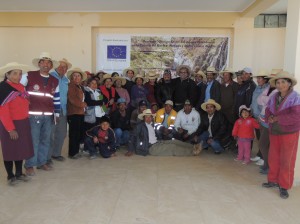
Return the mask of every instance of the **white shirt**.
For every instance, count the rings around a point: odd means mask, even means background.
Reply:
[[[178,128],[182,128],[186,130],[187,130],[189,135],[195,132],[200,124],[200,114],[193,108],[191,112],[189,114],[185,114],[184,109],[180,110],[177,115],[174,125],[176,130],[178,130]]]
[[[157,141],[157,137],[156,137],[154,129],[152,125],[145,122],[147,129],[148,129],[149,141],[150,144],[155,144]]]
[[[211,121],[214,115],[210,116],[208,114],[209,124],[208,130],[209,134],[209,137],[212,137],[211,125]]]

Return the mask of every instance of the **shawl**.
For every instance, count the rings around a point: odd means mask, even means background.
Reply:
[[[295,91],[291,91],[284,99],[280,104],[278,108],[276,110],[276,101],[279,96],[279,92],[271,96],[270,99],[267,104],[266,113],[266,120],[272,115],[277,117],[278,119],[278,124],[283,132],[289,133],[296,132],[300,130],[300,95]],[[269,123],[269,124],[272,129],[272,124]]]
[[[29,96],[27,92],[25,90],[23,93],[18,91],[18,90],[14,88],[5,81],[4,81],[0,83],[0,106],[4,106],[7,102],[8,103],[13,100],[17,97],[20,96],[24,98],[28,98]]]

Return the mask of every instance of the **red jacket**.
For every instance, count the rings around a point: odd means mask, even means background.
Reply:
[[[240,138],[245,138],[252,139],[256,136],[254,134],[254,129],[259,129],[259,124],[254,118],[250,117],[249,117],[245,119],[244,118],[240,118],[235,122],[232,134],[234,137],[236,136]]]

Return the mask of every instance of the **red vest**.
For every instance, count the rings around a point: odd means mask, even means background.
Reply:
[[[115,98],[115,95],[116,91],[114,87],[111,87],[111,92],[112,96],[110,99],[110,95],[108,91],[104,85],[102,85],[98,88],[100,89],[102,94],[108,99],[108,102],[111,98]],[[113,103],[113,105],[109,107],[111,107],[110,113],[114,111],[115,111],[116,107],[116,103]],[[107,108],[109,108],[108,103],[106,105]]]
[[[36,115],[41,115],[37,113],[40,112],[45,113],[43,112],[53,113],[54,111],[53,97],[56,89],[58,85],[58,80],[54,77],[50,75],[49,76],[48,81],[46,86],[44,86],[44,82],[43,78],[40,74],[40,71],[30,71],[32,72],[28,72],[28,83],[25,89],[29,92],[30,98],[29,113],[32,114],[32,112],[36,112]]]

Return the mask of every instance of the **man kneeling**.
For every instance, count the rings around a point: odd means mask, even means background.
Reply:
[[[100,125],[98,125],[94,127],[86,132],[87,136],[85,140],[85,146],[89,152],[90,154],[90,159],[95,159],[96,155],[97,147],[99,148],[99,152],[102,157],[104,158],[108,158],[112,156],[115,156],[116,148],[116,140],[114,131],[110,128],[110,122],[108,117],[104,116],[100,118]]]

